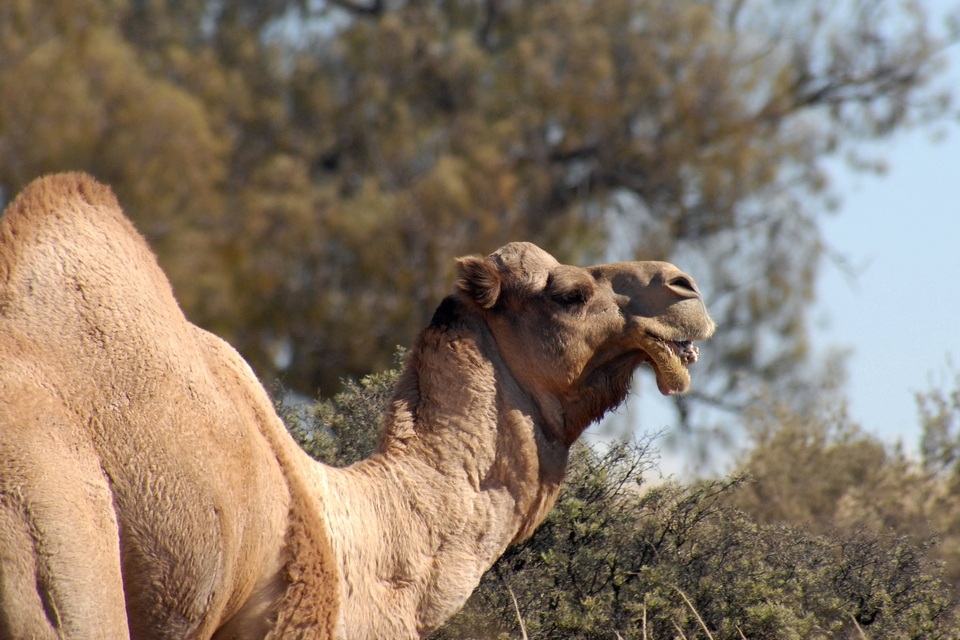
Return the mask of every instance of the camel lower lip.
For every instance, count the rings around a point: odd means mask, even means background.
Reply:
[[[682,340],[678,341],[665,341],[685,366],[693,364],[699,359],[699,348],[693,345],[692,340]]]
[[[645,360],[651,365],[654,370],[659,390],[665,395],[672,395],[685,392],[689,387],[691,382],[688,367],[699,358],[699,349],[693,345],[692,340],[670,340],[645,331],[639,338],[637,347],[645,354]]]

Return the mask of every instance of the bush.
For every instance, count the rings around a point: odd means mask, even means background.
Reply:
[[[373,453],[389,400],[400,373],[400,366],[405,358],[406,350],[398,349],[395,355],[397,366],[393,369],[377,374],[369,375],[360,380],[346,379],[342,381],[343,390],[330,399],[320,399],[308,407],[280,406],[278,411],[295,440],[315,459],[334,466],[345,466],[368,457]]]
[[[929,559],[932,544],[892,530],[865,526],[836,529],[821,521],[815,530],[793,523],[756,521],[734,505],[734,499],[749,483],[746,474],[683,485],[672,481],[647,487],[644,479],[657,466],[653,436],[617,444],[602,450],[579,442],[572,450],[567,479],[556,506],[529,540],[508,550],[485,576],[463,610],[432,636],[436,640],[486,638],[643,639],[711,637],[715,640],[853,638],[943,638],[960,636],[955,619],[955,603],[941,577],[943,571]],[[295,437],[312,455],[332,464],[348,464],[372,453],[397,370],[345,383],[344,391],[302,413],[285,415]]]
[[[485,576],[465,608],[433,637],[438,638],[515,638],[521,633],[511,596],[515,594],[527,637],[577,639],[702,637],[707,629],[715,640],[750,638],[803,640],[837,638],[923,638],[957,637],[952,615],[953,603],[935,565],[925,559],[926,546],[901,535],[867,530],[814,532],[784,524],[759,525],[723,500],[747,482],[744,476],[685,485],[669,482],[642,491],[639,471],[648,469],[649,442],[643,445],[619,445],[604,453],[579,445],[571,462],[570,474],[556,508],[529,541],[508,551]]]

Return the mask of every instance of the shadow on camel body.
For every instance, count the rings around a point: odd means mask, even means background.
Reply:
[[[341,470],[312,461],[289,436],[253,372],[229,344],[186,321],[150,249],[123,214],[110,190],[86,175],[73,173],[45,177],[29,185],[0,218],[0,638],[413,638],[427,635],[458,609],[505,547],[530,535],[554,503],[565,471],[569,447],[588,425],[624,399],[635,367],[649,362],[663,393],[685,392],[690,382],[686,368],[699,354],[691,341],[708,338],[714,329],[692,279],[667,263],[620,263],[583,269],[561,264],[531,243],[511,243],[490,256],[459,259],[457,290],[443,302],[409,354],[373,457]]]

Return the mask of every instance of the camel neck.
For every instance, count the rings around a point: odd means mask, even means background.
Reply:
[[[552,506],[565,469],[567,450],[560,442],[544,438],[535,403],[520,391],[489,344],[482,328],[468,324],[455,327],[433,327],[423,333],[405,368],[390,408],[378,454],[347,469],[326,469],[329,498],[324,505],[344,578],[344,621],[349,637],[417,637],[427,633],[461,606],[485,572],[510,543],[527,537]],[[354,598],[365,606],[350,606]]]

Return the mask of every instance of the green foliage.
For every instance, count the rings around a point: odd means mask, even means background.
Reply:
[[[936,566],[925,555],[929,548],[905,536],[862,529],[848,534],[831,530],[815,533],[794,525],[760,525],[743,513],[723,505],[724,499],[742,488],[743,476],[685,486],[670,482],[644,490],[621,482],[627,469],[645,468],[645,449],[616,447],[603,456],[592,450],[581,450],[572,462],[571,474],[556,509],[529,541],[508,551],[486,576],[464,610],[436,634],[436,638],[517,637],[519,629],[508,594],[515,593],[529,638],[645,638],[700,637],[704,626],[714,638],[815,639],[860,637],[857,625],[876,638],[945,638],[954,635],[952,600]]]
[[[712,343],[697,394],[687,399],[742,406],[741,381],[795,382],[806,354],[805,316],[822,247],[816,217],[825,183],[821,162],[833,151],[942,113],[941,96],[929,86],[939,45],[915,0],[893,5],[872,0],[825,2],[627,0],[514,2],[488,0],[312,3],[301,0],[165,2],[118,0],[11,0],[0,6],[0,191],[7,198],[40,172],[85,168],[113,185],[127,210],[152,241],[188,315],[236,345],[264,379],[281,378],[300,393],[333,393],[342,378],[388,367],[393,344],[407,344],[451,285],[454,255],[490,251],[508,240],[529,238],[566,260],[582,263],[616,257],[670,258],[697,275],[723,331]]]
[[[849,421],[841,403],[839,410],[831,400],[812,402],[802,414],[762,398],[747,416],[752,442],[737,467],[754,480],[728,500],[760,523],[787,523],[819,530],[832,527],[848,532],[863,529],[896,532],[920,543],[936,538],[939,544],[929,547],[928,558],[943,563],[946,580],[956,588],[960,585],[960,498],[957,494],[958,476],[949,461],[956,459],[960,443],[951,433],[954,419],[950,401],[956,392],[935,390],[919,395],[921,424],[925,434],[922,460],[911,460],[900,451],[890,449]]]
[[[432,636],[436,639],[521,637],[521,623],[528,638],[597,638],[650,639],[711,636],[716,639],[812,640],[842,638],[952,638],[958,634],[955,602],[936,561],[938,548],[913,532],[854,516],[856,508],[838,506],[856,495],[882,503],[894,494],[882,477],[895,469],[876,447],[859,458],[852,453],[870,439],[848,425],[829,433],[814,432],[802,443],[787,412],[777,418],[789,434],[777,435],[772,417],[766,434],[748,459],[768,462],[757,480],[743,474],[685,485],[672,480],[649,486],[646,479],[656,472],[655,436],[596,449],[579,442],[573,448],[567,479],[556,506],[529,540],[508,550],[485,576],[463,610]],[[346,384],[333,400],[320,402],[304,420],[289,422],[292,432],[313,454],[340,465],[368,455],[398,371],[392,371]],[[775,476],[772,471],[793,457],[799,460],[799,470]],[[813,489],[804,493],[801,473],[828,473],[827,480],[811,477]],[[757,487],[783,482],[785,490],[775,495],[759,494]],[[796,505],[771,506],[771,502],[791,500],[790,490],[797,490]],[[910,514],[904,514],[892,524],[906,525]],[[866,493],[871,482],[878,492]]]
[[[314,458],[335,466],[345,466],[366,458],[373,453],[392,392],[400,373],[400,365],[405,357],[406,350],[398,349],[395,356],[398,368],[367,376],[359,381],[349,379],[343,380],[343,389],[330,399],[320,399],[306,407],[302,405],[280,405],[280,414],[295,440]]]
[[[927,523],[938,535],[940,543],[934,554],[944,562],[946,573],[953,584],[960,585],[960,403],[960,376],[952,366],[953,382],[943,387],[934,387],[917,395],[918,406],[922,435],[920,446],[923,483],[907,491],[901,492],[900,504],[905,517],[912,516]]]
[[[809,405],[804,413],[800,414],[781,404],[770,404],[768,396],[762,396],[745,416],[747,430],[751,437],[751,447],[738,466],[755,480],[737,494],[732,502],[762,523],[786,522],[826,526],[842,517],[841,511],[857,491],[875,493],[893,471],[903,476],[908,475],[907,462],[902,456],[889,452],[879,441],[865,433],[847,417],[844,404],[829,406],[825,403]]]
[[[940,476],[950,476],[956,480],[960,480],[960,373],[955,372],[952,388],[943,389],[935,388],[916,395],[921,424],[923,429],[921,447],[925,469]]]

